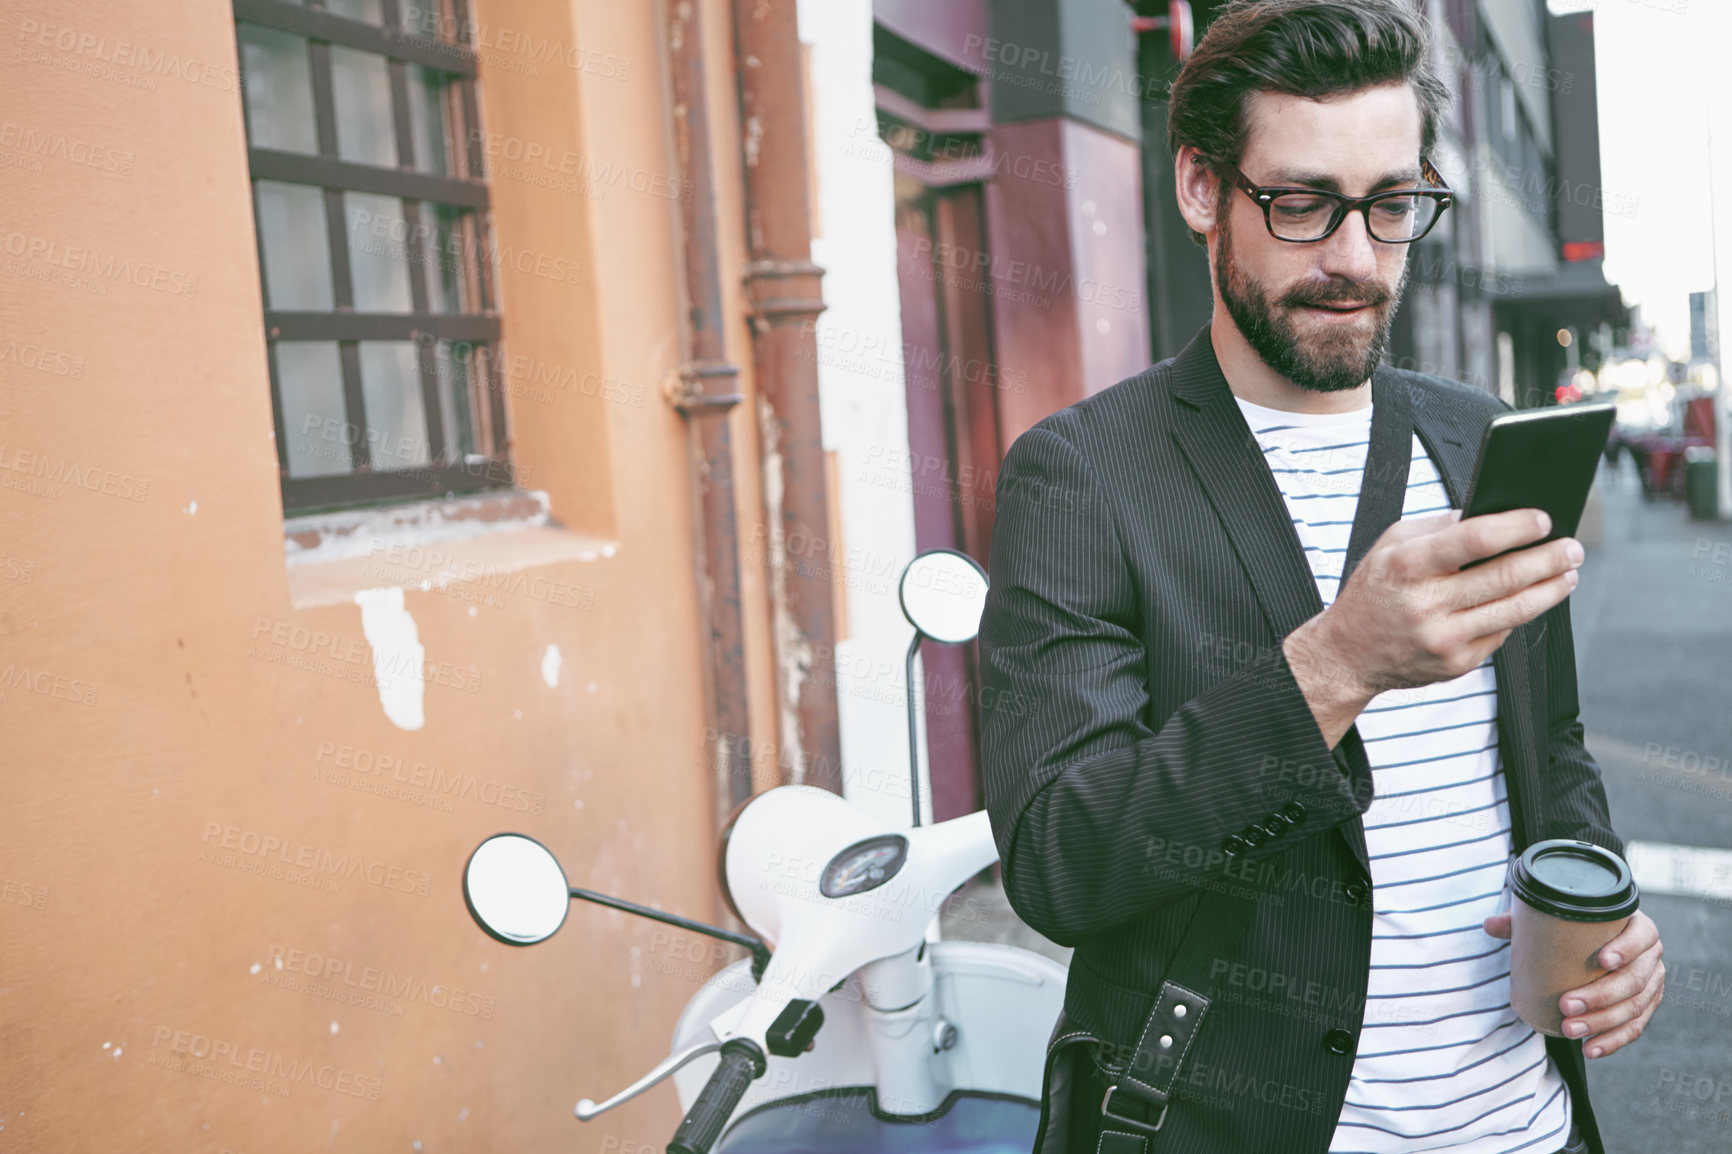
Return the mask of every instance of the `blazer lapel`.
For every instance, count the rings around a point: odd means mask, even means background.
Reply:
[[[1517,629],[1492,656],[1497,685],[1499,746],[1512,820],[1512,844],[1518,853],[1532,841],[1527,800],[1543,797],[1535,718],[1531,704],[1529,671],[1523,646],[1527,632]],[[1430,391],[1416,390],[1412,396],[1415,429],[1442,477],[1453,508],[1462,508],[1475,464],[1480,430],[1465,427],[1465,410],[1441,390]]]
[[[1173,437],[1189,463],[1250,579],[1274,638],[1281,638],[1323,609],[1313,577],[1279,489],[1220,370],[1207,325],[1175,359],[1171,387],[1180,409],[1173,424]]]

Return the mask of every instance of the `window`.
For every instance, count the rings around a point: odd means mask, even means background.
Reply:
[[[234,0],[284,509],[291,512],[508,486],[511,479],[497,349],[500,333],[477,108],[475,53],[464,35],[471,23],[463,0]]]

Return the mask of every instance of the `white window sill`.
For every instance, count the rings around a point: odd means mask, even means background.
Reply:
[[[613,557],[618,543],[565,529],[550,520],[545,493],[512,491],[290,518],[285,519],[286,566],[291,604],[300,608],[350,602],[362,590],[397,587],[438,592],[477,608],[497,608],[522,600],[540,600],[581,609],[594,595],[587,582],[520,577],[525,569],[569,562],[593,562]]]

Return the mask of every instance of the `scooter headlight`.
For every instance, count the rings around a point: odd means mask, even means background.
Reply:
[[[889,881],[906,863],[908,840],[898,834],[887,834],[864,839],[838,852],[825,867],[821,875],[819,889],[826,898],[842,898],[869,891]]]

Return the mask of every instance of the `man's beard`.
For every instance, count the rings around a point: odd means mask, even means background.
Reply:
[[[1215,263],[1216,282],[1228,312],[1247,342],[1269,367],[1304,390],[1332,392],[1355,388],[1367,380],[1383,356],[1394,316],[1407,282],[1410,266],[1406,266],[1393,292],[1373,281],[1355,282],[1337,276],[1325,282],[1304,282],[1291,288],[1275,303],[1263,284],[1237,267],[1232,258],[1231,231],[1223,212]],[[1302,338],[1296,330],[1288,309],[1342,302],[1364,303],[1375,310],[1371,334],[1348,328]]]

